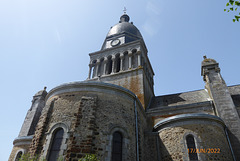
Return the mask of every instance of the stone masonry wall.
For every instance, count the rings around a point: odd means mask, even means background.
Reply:
[[[25,153],[28,153],[29,145],[20,145],[18,146],[14,146],[11,153],[9,158],[8,161],[14,161],[15,157],[16,156],[18,151],[23,149]]]
[[[136,154],[136,147],[135,126],[134,103],[133,99],[123,97],[115,95],[107,95],[104,93],[98,94],[98,107],[96,111],[96,123],[98,135],[96,135],[95,143],[96,147],[99,147],[98,152],[99,157],[103,160],[111,161],[111,144],[112,134],[114,131],[114,129],[120,130],[124,138],[125,142],[123,146],[123,160],[135,160]]]
[[[216,110],[217,113],[219,117],[223,119],[225,123],[229,130],[229,135],[232,147],[233,147],[234,153],[237,160],[240,160],[240,120],[239,116],[232,99],[227,87],[224,81],[219,72],[217,72],[214,70],[210,70],[209,73],[206,78],[207,82],[206,86],[210,94],[213,99]]]
[[[151,132],[152,130],[152,123],[150,118],[147,118],[146,114],[144,110],[140,105],[139,107],[136,101],[137,110],[138,120],[138,135],[139,153],[139,160],[141,161],[145,161],[149,160],[147,159],[151,153],[154,154],[155,152],[153,151],[150,152],[149,149],[152,146],[154,147],[155,145],[151,145],[152,141],[149,137],[150,137],[147,133]],[[156,151],[156,149],[154,150]]]
[[[47,102],[39,121],[30,149],[31,154],[39,154],[43,156],[48,153],[44,150],[48,149],[49,144],[47,138],[52,127],[56,124],[62,123],[68,125],[68,137],[66,140],[66,148],[63,152],[63,156],[69,161],[75,161],[88,153],[95,153],[100,160],[109,161],[111,160],[112,139],[112,135],[114,131],[119,131],[123,137],[123,160],[136,160],[136,140],[135,133],[136,135],[134,105],[134,98],[128,94],[120,92],[116,90],[107,90],[103,88],[100,89],[94,88],[95,92],[86,91],[72,92],[68,92],[56,95],[52,97],[48,98]],[[146,131],[147,124],[145,119],[144,110],[137,106],[139,115],[138,123],[141,127],[139,131],[141,159],[143,158],[144,146],[144,131]]]
[[[94,139],[94,135],[97,134],[96,129],[95,116],[96,102],[97,98],[95,97],[90,97],[82,96],[79,108],[78,109],[77,113],[74,114],[74,119],[72,123],[72,127],[71,130],[73,131],[70,135],[67,152],[66,155],[67,160],[77,161],[80,158],[84,156],[84,154],[89,153],[96,153],[95,151],[100,149],[95,148],[95,150],[93,141]]]
[[[209,123],[205,123],[201,124],[201,122],[195,123],[193,122],[189,124],[180,124],[173,127],[165,128],[159,131],[161,156],[163,161],[184,161],[188,160],[188,151],[186,143],[186,135],[191,134],[194,136],[196,144],[196,148],[200,150],[202,148],[205,152],[198,153],[198,160],[205,161],[217,160],[226,161],[233,161],[230,150],[224,131],[222,127]],[[205,150],[210,149],[218,149],[211,152]]]
[[[143,161],[158,161],[158,153],[157,148],[158,134],[151,133],[149,132],[150,133],[145,133],[144,138],[144,143],[145,141],[144,148],[144,157]]]
[[[49,101],[43,109],[41,116],[40,115],[39,121],[35,130],[35,133],[33,137],[32,143],[30,144],[29,151],[30,155],[35,156],[35,155],[39,155],[42,149],[43,141],[43,140],[45,137],[44,135],[46,131],[46,126],[47,126],[53,109],[55,98],[53,98],[53,99]]]
[[[151,90],[147,81],[146,79],[144,82],[144,76],[145,78],[144,72],[142,68],[137,68],[137,69],[126,72],[119,74],[112,74],[109,76],[100,77],[99,79],[104,82],[118,85],[123,87],[131,91],[137,95],[144,108],[148,105],[149,99],[153,96],[153,92]],[[148,101],[145,103],[146,99]],[[96,81],[94,78],[93,81]],[[147,88],[148,86],[150,88]],[[145,87],[146,85],[147,87]]]

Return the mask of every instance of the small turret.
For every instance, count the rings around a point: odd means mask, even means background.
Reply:
[[[203,80],[206,81],[206,75],[210,73],[209,72],[213,70],[214,71],[219,73],[220,72],[219,63],[216,62],[216,60],[208,58],[207,57],[206,55],[202,57],[205,59],[202,61],[201,68],[201,75],[203,76]]]
[[[15,160],[19,160],[21,157],[21,155],[27,152],[28,152],[29,146],[31,144],[33,137],[34,132],[35,134],[35,129],[39,120],[43,107],[44,109],[45,103],[45,98],[47,94],[46,87],[44,87],[44,89],[36,93],[33,97],[31,108],[28,111],[21,129],[19,135],[13,142],[14,147],[13,148],[11,154],[9,158],[9,161]]]
[[[215,108],[216,115],[220,117],[225,123],[228,128],[229,134],[229,138],[232,145],[233,150],[236,157],[236,160],[240,160],[240,152],[239,154],[240,148],[240,119],[237,111],[228,88],[220,73],[220,70],[219,65],[214,59],[210,59],[205,56],[204,55],[204,60],[202,61],[202,65],[201,69],[202,69],[201,75],[202,75],[204,80],[206,83],[205,88],[207,89],[210,96],[213,100]]]
[[[33,135],[35,131],[35,128],[38,122],[39,118],[41,114],[41,112],[45,104],[45,98],[47,94],[46,87],[43,88],[45,89],[38,92],[33,96],[32,105],[30,109],[28,111],[21,129],[18,137],[25,136]]]

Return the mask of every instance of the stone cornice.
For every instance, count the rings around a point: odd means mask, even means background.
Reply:
[[[14,139],[13,144],[14,146],[21,145],[30,145],[32,141],[33,137],[33,135],[29,136],[21,136]]]
[[[144,114],[145,116],[145,112],[143,107],[139,99],[138,98],[134,93],[127,89],[123,87],[117,85],[106,83],[101,82],[85,81],[80,81],[78,82],[72,82],[63,84],[56,87],[49,91],[47,96],[46,97],[46,101],[50,98],[57,95],[70,92],[90,92],[88,91],[97,92],[103,92],[103,90],[109,90],[110,92],[114,91],[119,92],[132,98],[132,99],[136,99],[137,103]],[[100,89],[102,90],[99,90]]]
[[[160,121],[154,126],[154,131],[158,131],[157,130],[162,128],[160,127],[167,125],[167,124],[176,123],[181,121],[198,120],[196,121],[203,120],[208,121],[212,123],[214,122],[221,125],[224,129],[226,125],[225,125],[224,121],[220,118],[216,116],[202,113],[194,113],[192,114],[183,114],[170,117]]]

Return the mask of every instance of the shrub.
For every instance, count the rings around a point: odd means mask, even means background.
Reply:
[[[86,154],[85,157],[82,158],[78,161],[100,161],[96,156],[95,154]]]

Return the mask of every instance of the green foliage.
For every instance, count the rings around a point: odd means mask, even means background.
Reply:
[[[47,161],[47,160],[43,158],[39,158],[39,156],[38,155],[34,156],[30,156],[30,154],[26,153],[28,154],[23,154],[19,160],[17,161]],[[64,161],[64,157],[62,156],[61,156],[56,160],[59,161]]]
[[[63,156],[59,156],[61,157],[58,157],[57,161],[64,161],[64,157]]]
[[[237,12],[237,10],[240,5],[240,0],[229,0],[229,1],[226,5],[227,8],[228,6],[228,9],[224,9],[224,11],[231,12],[229,11],[233,12]],[[240,17],[240,11],[238,14],[234,16],[233,22],[234,22],[238,21],[239,23]]]
[[[78,161],[100,161],[96,156],[95,154],[86,154],[85,157],[82,158]]]
[[[30,156],[30,154],[26,153],[28,154],[23,154],[19,160],[20,161],[40,161],[38,160],[43,161],[47,161],[44,159],[39,159],[39,157],[37,156]]]

